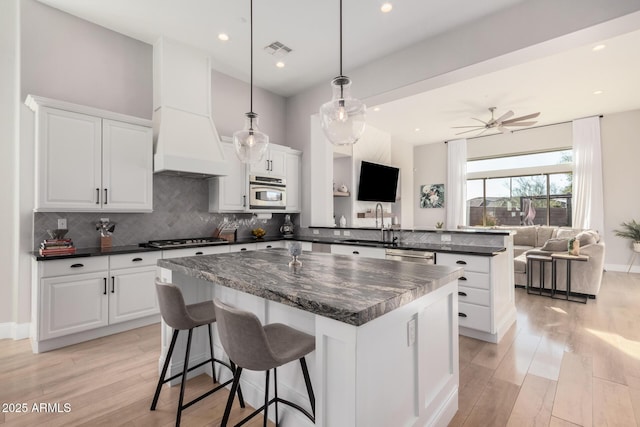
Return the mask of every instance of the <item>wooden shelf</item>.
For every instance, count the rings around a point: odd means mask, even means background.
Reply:
[[[348,197],[350,196],[350,192],[346,192],[334,191],[333,194],[334,197]]]
[[[376,217],[375,212],[358,212],[357,215],[358,218],[374,218]],[[394,216],[392,213],[388,212],[383,212],[383,218],[390,218]]]

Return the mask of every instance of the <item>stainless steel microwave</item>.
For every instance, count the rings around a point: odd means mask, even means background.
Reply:
[[[286,182],[285,178],[270,176],[265,176],[249,175],[249,192],[250,198],[249,209],[264,209],[268,210],[273,209],[286,209]]]

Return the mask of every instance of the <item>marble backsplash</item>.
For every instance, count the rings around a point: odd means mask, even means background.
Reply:
[[[94,213],[46,212],[34,212],[34,248],[38,248],[43,239],[50,238],[46,230],[57,228],[57,219],[66,217],[68,233],[66,237],[73,239],[75,246],[80,248],[100,246],[100,236],[94,225],[102,218],[107,218],[117,225],[112,237],[114,246],[135,245],[151,240],[181,238],[209,237],[225,218],[238,223],[238,239],[250,237],[252,229],[258,227],[264,228],[269,236],[277,236],[285,214],[281,213],[273,214],[271,219],[257,219],[253,214],[235,213],[227,213],[221,214],[208,212],[208,182],[204,179],[196,179],[174,176],[154,175],[154,196],[153,213],[120,213],[98,212]],[[299,214],[291,214],[291,218],[297,229]]]

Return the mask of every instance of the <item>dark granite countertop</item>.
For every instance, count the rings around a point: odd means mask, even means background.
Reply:
[[[459,268],[319,253],[304,252],[300,258],[303,266],[294,268],[287,266],[291,258],[286,249],[273,249],[266,251],[241,252],[159,260],[157,265],[183,274],[254,295],[349,324],[359,326],[437,289],[459,278],[463,270]]]

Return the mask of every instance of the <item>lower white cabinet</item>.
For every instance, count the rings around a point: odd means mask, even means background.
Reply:
[[[351,255],[367,257],[372,258],[383,259],[387,256],[384,248],[373,247],[367,246],[345,245],[337,244],[331,244],[331,253],[341,255]]]
[[[221,244],[223,245],[188,248],[184,248],[168,250],[163,250],[162,258],[166,259],[182,257],[205,255],[220,253],[228,253],[230,245],[226,244]]]
[[[436,253],[436,264],[454,267],[462,267],[464,271],[463,276],[458,279],[458,312],[459,334],[491,342],[498,342],[514,321],[516,315],[513,286],[509,278],[508,258],[505,253],[492,256],[485,256],[464,254]]]
[[[31,338],[34,352],[45,351],[157,322],[159,311],[155,289],[156,264],[161,254],[159,251],[117,255],[42,261],[34,261],[34,278],[32,290],[32,307]]]

